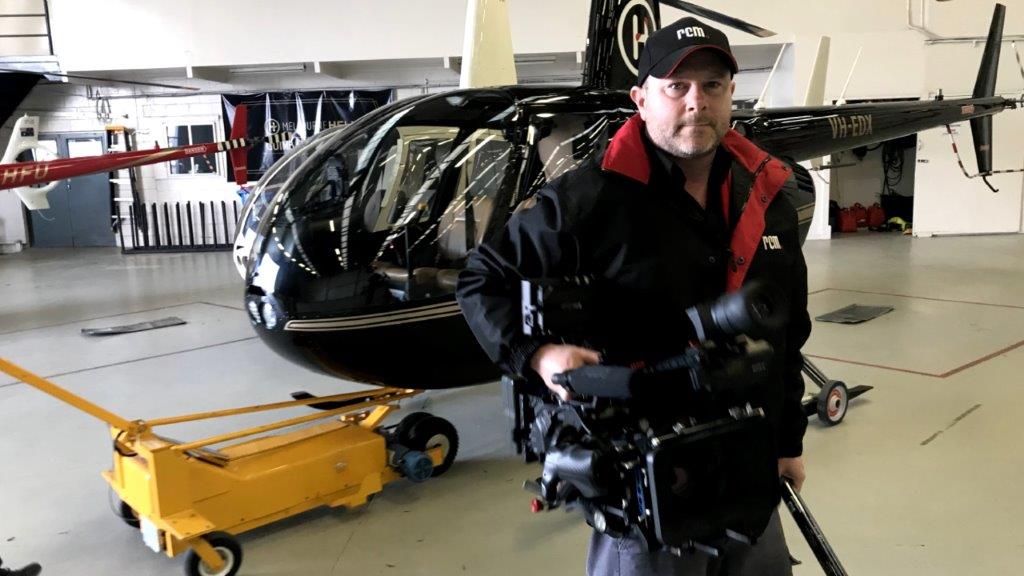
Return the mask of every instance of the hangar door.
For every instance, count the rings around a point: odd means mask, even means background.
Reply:
[[[31,212],[31,244],[35,247],[80,247],[115,246],[115,238],[111,228],[111,204],[108,172],[65,180],[48,194],[50,209]],[[105,150],[105,136],[102,132],[40,135],[39,143],[64,159],[103,154]]]

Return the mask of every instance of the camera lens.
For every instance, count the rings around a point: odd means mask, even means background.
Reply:
[[[781,327],[785,320],[786,300],[784,294],[773,285],[760,281],[755,281],[746,285],[738,292],[725,295],[710,303],[702,304],[686,310],[701,341],[712,340],[744,334],[753,337],[760,337]]]

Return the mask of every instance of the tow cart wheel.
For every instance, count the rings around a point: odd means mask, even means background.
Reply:
[[[401,441],[409,438],[412,428],[418,423],[423,420],[434,417],[433,415],[427,412],[414,412],[403,417],[396,427],[394,433],[395,437]]]
[[[129,504],[122,500],[119,500],[118,511],[118,515],[127,525],[137,529],[140,527],[140,522],[138,514]]]
[[[223,559],[225,565],[218,571],[214,571],[206,564],[202,560],[194,549],[189,549],[186,555],[185,564],[185,575],[190,576],[234,576],[238,571],[241,565],[243,556],[241,546],[235,537],[225,532],[213,532],[202,537]]]
[[[822,388],[818,396],[817,407],[817,413],[820,421],[828,426],[833,426],[839,424],[844,418],[847,411],[849,398],[847,386],[842,381],[830,381],[828,385]]]
[[[443,474],[450,468],[456,457],[459,445],[459,439],[455,427],[445,419],[431,415],[428,415],[413,424],[406,434],[398,437],[400,442],[411,449],[425,452],[432,448],[440,446],[443,454],[442,462],[433,468],[432,477],[436,477]]]

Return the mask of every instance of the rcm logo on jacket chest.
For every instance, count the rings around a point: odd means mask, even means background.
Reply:
[[[778,236],[772,235],[770,236],[762,236],[762,243],[765,250],[783,250],[780,242]]]

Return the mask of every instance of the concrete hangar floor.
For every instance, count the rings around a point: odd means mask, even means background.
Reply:
[[[1019,377],[1024,367],[1024,236],[919,239],[863,235],[807,244],[812,317],[853,303],[894,306],[894,312],[856,327],[816,322],[806,351],[830,377],[876,388],[854,402],[844,423],[828,429],[813,420],[804,443],[808,477],[803,494],[850,574],[1014,574],[1024,559],[1024,502],[1018,489],[1024,473],[1024,400]],[[255,339],[239,302],[239,283],[227,254],[123,256],[112,250],[32,250],[0,258],[0,354],[113,411],[135,419],[284,400],[293,389],[327,395],[361,388],[315,375],[281,360]],[[402,481],[390,485],[368,505],[352,510],[316,510],[242,535],[244,575],[341,574],[433,575],[582,574],[588,528],[572,513],[532,514],[521,482],[539,469],[522,464],[508,443],[498,384],[433,393],[407,400],[403,411],[424,408],[454,422],[462,439],[459,460],[445,476],[417,485]],[[110,466],[110,440],[104,424],[4,375],[0,380],[0,557],[15,566],[38,560],[46,573],[66,576],[103,574],[180,575],[182,563],[146,549],[139,534],[114,517],[110,493],[98,473]],[[79,328],[125,324],[172,315],[186,319],[187,325],[105,339],[86,339]],[[171,437],[198,437],[261,421],[257,414],[222,423],[183,425],[166,431]],[[804,561],[795,574],[821,573],[789,515],[782,514],[793,554]]]

